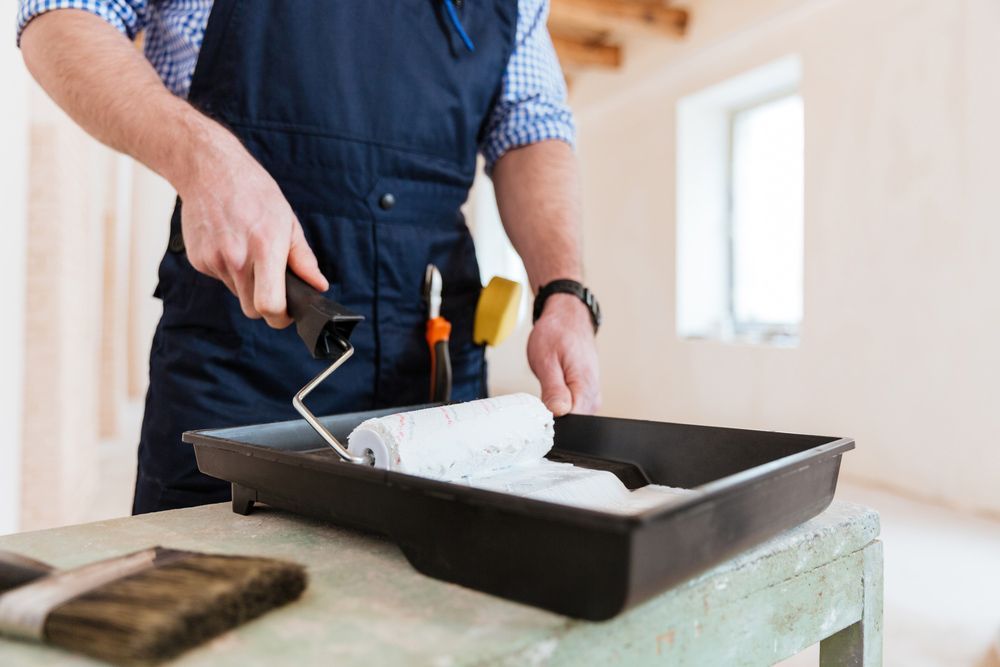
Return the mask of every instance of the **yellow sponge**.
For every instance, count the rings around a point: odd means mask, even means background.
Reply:
[[[512,332],[516,324],[521,295],[521,285],[517,282],[494,276],[482,290],[477,305],[474,328],[474,340],[477,344],[498,345]]]

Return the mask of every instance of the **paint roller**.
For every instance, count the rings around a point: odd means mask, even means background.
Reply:
[[[690,491],[652,484],[633,491],[628,489],[614,473],[545,459],[554,442],[554,416],[537,397],[521,393],[462,403],[456,403],[369,419],[358,426],[348,437],[348,450],[355,458],[373,461],[378,468],[540,500],[606,512],[636,514],[675,500]]]
[[[362,423],[348,437],[348,450],[353,456],[374,461],[374,467],[447,481],[487,475],[498,471],[539,461],[552,447],[554,438],[553,415],[537,397],[520,393],[461,403],[457,403],[370,419]]]

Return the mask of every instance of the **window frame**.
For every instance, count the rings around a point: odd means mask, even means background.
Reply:
[[[735,337],[770,344],[779,343],[783,340],[797,341],[803,318],[796,323],[743,320],[737,316],[735,299],[736,287],[736,276],[735,257],[736,251],[735,228],[735,157],[736,151],[735,130],[738,116],[753,110],[784,99],[798,97],[804,103],[798,83],[755,97],[751,100],[726,109],[726,162],[724,239],[725,247],[725,296],[727,327]],[[805,222],[803,210],[802,219],[803,227]],[[803,154],[803,172],[805,166]]]

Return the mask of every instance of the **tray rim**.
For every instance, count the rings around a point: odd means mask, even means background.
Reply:
[[[794,471],[800,464],[825,460],[855,448],[855,440],[849,437],[819,436],[793,433],[613,417],[588,416],[588,418],[619,420],[668,425],[714,428],[765,434],[825,438],[830,441],[740,471],[692,488],[697,493],[632,514],[620,514],[535,499],[392,471],[351,464],[335,459],[308,458],[309,467],[326,469],[339,475],[346,474],[366,482],[411,487],[423,493],[451,496],[451,500],[474,504],[483,504],[508,511],[590,524],[598,523],[601,527],[630,531],[637,525],[663,520],[668,515],[689,511],[703,511],[709,509],[711,500],[721,498],[746,486],[767,481]],[[181,439],[196,449],[203,446],[216,448],[247,456],[264,455],[273,461],[288,465],[303,464],[302,454],[330,449],[322,444],[308,450],[283,450],[238,440],[233,437],[244,431],[279,425],[305,424],[300,418],[267,423],[185,431]],[[413,409],[405,407],[373,411],[358,411],[325,416],[321,419]]]

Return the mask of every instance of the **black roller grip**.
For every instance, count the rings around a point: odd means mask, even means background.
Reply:
[[[296,276],[290,271],[286,271],[286,290],[287,310],[291,318],[295,321],[297,332],[314,358],[321,359],[336,359],[343,354],[345,346],[354,328],[364,317],[329,299]]]

